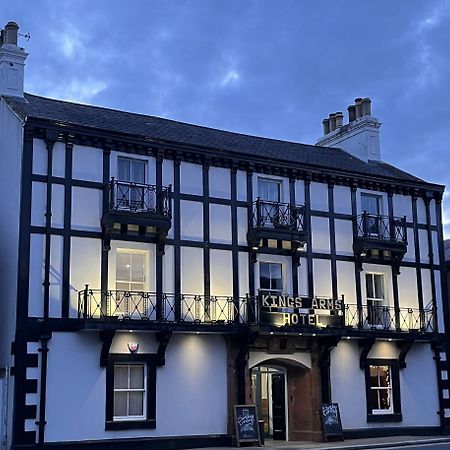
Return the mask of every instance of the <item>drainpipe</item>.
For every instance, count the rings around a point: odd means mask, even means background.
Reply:
[[[38,427],[38,443],[43,445],[45,438],[44,440],[46,420],[45,421],[46,414],[46,394],[47,374],[48,348],[48,342],[51,338],[51,334],[45,334],[40,337],[41,346],[38,350],[41,354],[41,368],[40,389],[39,412],[39,420],[35,422]]]

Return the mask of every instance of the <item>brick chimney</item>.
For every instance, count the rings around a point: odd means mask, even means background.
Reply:
[[[347,108],[349,120],[348,124],[343,125],[343,113],[331,113],[330,116],[322,121],[324,135],[316,142],[316,145],[341,148],[356,157],[365,161],[381,159],[380,148],[379,129],[381,124],[376,118],[372,116],[371,105],[371,100],[368,98],[357,98],[354,103]]]
[[[24,83],[24,67],[26,58],[28,54],[22,48],[17,45],[18,39],[18,25],[14,22],[8,22],[0,32],[0,95],[6,95],[10,96],[23,97]]]

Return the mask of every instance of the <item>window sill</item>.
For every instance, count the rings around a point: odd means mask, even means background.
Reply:
[[[149,429],[156,428],[156,419],[150,419],[148,420],[132,420],[126,421],[128,420],[118,421],[105,421],[105,430],[116,430],[139,429]]]
[[[391,414],[367,414],[367,422],[398,422],[402,421],[402,414],[400,413],[393,413]]]

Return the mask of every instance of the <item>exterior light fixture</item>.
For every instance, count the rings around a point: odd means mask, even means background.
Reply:
[[[137,353],[138,349],[139,349],[139,345],[138,343],[134,341],[131,341],[127,343],[127,346],[131,354],[132,353]]]

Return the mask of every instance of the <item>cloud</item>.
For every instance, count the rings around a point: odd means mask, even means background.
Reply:
[[[44,94],[46,96],[59,99],[81,103],[87,103],[93,101],[94,97],[106,89],[107,87],[106,83],[100,80],[96,80],[89,77],[85,80],[73,79],[65,83],[61,83],[52,87],[48,86]]]

